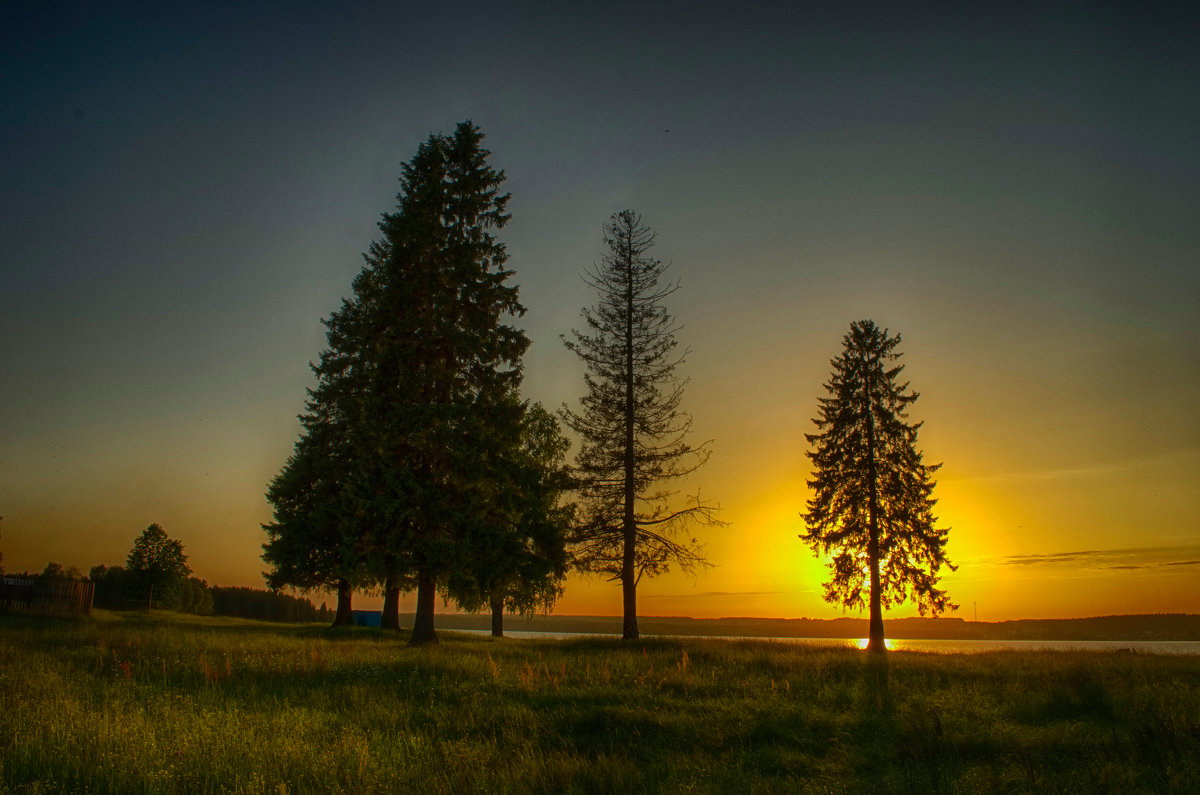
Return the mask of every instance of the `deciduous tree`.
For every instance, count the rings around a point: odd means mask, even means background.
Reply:
[[[158,524],[154,522],[136,539],[128,556],[126,566],[127,578],[139,593],[145,593],[147,610],[151,609],[156,590],[160,599],[170,600],[174,591],[184,583],[191,572],[183,546],[179,540],[171,539]]]
[[[448,581],[449,590],[462,608],[472,611],[488,606],[492,614],[492,636],[502,636],[504,611],[528,614],[540,609],[548,611],[561,593],[568,562],[566,546],[574,508],[560,499],[571,483],[564,459],[570,442],[562,436],[557,420],[538,403],[525,408],[519,437],[508,452],[491,466],[491,476],[483,481],[491,492],[479,502],[486,510],[464,535],[461,546],[468,563],[455,571]]]
[[[94,604],[99,607],[116,610],[128,609],[139,600],[140,594],[134,594],[127,571],[122,566],[114,566],[110,567],[102,564],[91,567],[88,579],[94,583]]]
[[[869,651],[884,653],[883,609],[911,598],[921,615],[955,609],[944,590],[936,588],[942,564],[954,570],[945,553],[948,529],[936,527],[933,474],[942,466],[925,464],[916,443],[920,422],[909,422],[908,410],[919,395],[899,380],[904,365],[898,365],[900,338],[866,320],[852,323],[841,354],[831,361],[833,372],[825,386],[828,396],[819,399],[818,433],[804,435],[812,448],[807,453],[813,466],[806,520],[807,532],[799,537],[813,545],[816,554],[831,555],[830,579],[825,585],[825,600],[860,610],[869,605]]]
[[[40,576],[43,581],[81,581],[85,579],[83,575],[76,566],[64,567],[59,563],[51,561],[47,565]]]
[[[686,380],[676,374],[687,353],[678,351],[675,322],[663,303],[679,286],[661,281],[668,266],[647,255],[656,237],[636,213],[626,210],[613,215],[603,229],[606,252],[599,264],[586,273],[585,280],[600,293],[596,306],[582,310],[586,331],[575,330],[563,343],[584,361],[586,390],[579,412],[563,407],[562,418],[583,440],[575,462],[582,513],[575,548],[576,561],[583,570],[606,574],[623,583],[623,638],[638,638],[636,587],[642,576],[664,573],[672,563],[689,572],[706,563],[697,539],[678,535],[690,523],[713,524],[715,507],[696,496],[686,505],[672,500],[678,494],[663,485],[692,473],[709,458],[708,442],[694,447],[688,440],[692,417],[680,408]]]

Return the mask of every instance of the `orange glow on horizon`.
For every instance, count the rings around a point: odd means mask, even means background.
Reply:
[[[986,621],[1163,612],[1200,612],[1200,589],[1195,588],[1200,550],[1194,532],[1139,533],[1141,527],[1185,528],[1200,506],[1191,484],[1200,467],[1200,455],[1138,461],[1127,467],[992,473],[957,449],[935,488],[939,524],[950,527],[948,552],[958,571],[943,570],[941,584],[961,608],[949,617]],[[257,462],[224,471],[205,462],[224,452],[218,449],[191,464],[188,479],[148,461],[133,470],[106,469],[80,461],[55,496],[26,498],[20,510],[7,510],[0,543],[6,571],[41,571],[50,560],[86,572],[93,564],[122,565],[134,537],[153,520],[183,542],[195,573],[212,584],[263,587],[260,524],[271,516],[259,490],[242,488],[241,482],[265,483],[272,474],[271,462],[287,450],[270,450]],[[864,615],[825,603],[822,596],[828,561],[817,557],[803,540],[807,473],[800,444],[763,426],[759,437],[745,444],[762,457],[715,456],[704,471],[704,493],[716,495],[727,527],[693,529],[713,566],[691,576],[678,572],[642,581],[637,592],[640,616],[829,618]],[[554,612],[565,615],[619,615],[621,608],[620,585],[573,573]],[[887,612],[884,619],[917,615],[907,603]],[[357,606],[378,607],[378,597],[356,595]],[[316,594],[313,601],[333,603],[332,595]]]

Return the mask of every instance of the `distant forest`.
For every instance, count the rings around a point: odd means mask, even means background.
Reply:
[[[323,602],[319,607],[309,599],[284,593],[246,587],[211,586],[203,579],[188,576],[160,590],[160,595],[152,601],[154,608],[199,615],[213,615],[281,622],[331,622],[334,614]],[[14,583],[28,582],[47,585],[63,582],[91,582],[94,586],[93,607],[114,610],[144,609],[147,603],[138,578],[122,566],[94,566],[86,576],[74,567],[65,568],[51,561],[41,573],[5,573],[5,580]]]

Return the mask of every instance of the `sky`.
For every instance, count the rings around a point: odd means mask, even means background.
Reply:
[[[641,581],[641,615],[839,617],[842,608],[822,602],[823,564],[801,540],[809,471],[805,438],[848,325],[865,317],[899,335],[926,461],[943,463],[934,494],[955,570],[941,580],[966,620],[1200,611],[1200,51],[1194,44],[1197,16],[1180,5],[1084,4],[902,10],[866,4],[821,11],[804,4],[684,3],[475,4],[349,3],[144,4],[50,3],[0,5],[0,550],[6,571],[122,563],[134,539],[153,521],[184,543],[193,571],[211,584],[262,586],[266,485],[289,457],[326,318],[348,294],[381,214],[394,208],[400,168],[427,136],[473,119],[507,180],[512,219],[502,232],[526,309],[525,395],[554,409],[583,395],[583,366],[560,343],[595,297],[578,275],[602,256],[601,227],[611,214],[631,207],[658,233],[655,251],[682,286],[667,306],[679,321],[696,441],[712,439],[712,459],[682,487],[719,503],[726,527],[697,529],[712,568]],[[619,615],[619,585],[572,575],[556,613]]]

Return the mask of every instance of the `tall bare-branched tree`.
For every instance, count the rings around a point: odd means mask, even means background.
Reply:
[[[623,583],[623,638],[637,639],[636,587],[642,576],[664,573],[673,563],[688,573],[707,563],[697,540],[681,534],[691,523],[716,524],[715,507],[696,496],[681,505],[666,484],[692,473],[709,458],[708,442],[693,446],[687,439],[692,426],[691,416],[679,407],[687,381],[676,373],[688,352],[678,350],[677,326],[663,303],[680,285],[662,282],[667,266],[647,254],[656,236],[637,213],[627,210],[614,214],[603,228],[607,254],[583,278],[600,293],[596,306],[582,310],[586,331],[574,330],[563,342],[586,363],[586,394],[580,399],[581,411],[562,408],[563,421],[583,438],[576,460],[577,485],[582,511],[574,545],[576,564],[582,570],[605,574]]]
[[[831,361],[833,372],[825,387],[829,396],[819,399],[818,433],[804,435],[813,449],[806,453],[814,465],[806,519],[807,532],[799,537],[813,545],[816,554],[832,554],[830,582],[825,583],[825,600],[859,610],[870,604],[868,651],[884,653],[883,609],[911,598],[922,615],[956,609],[944,590],[937,589],[938,571],[943,564],[954,570],[945,553],[948,529],[935,527],[932,475],[942,466],[925,464],[917,447],[917,433],[922,424],[908,422],[908,409],[919,395],[898,380],[904,365],[897,365],[900,335],[891,336],[869,319],[852,323],[839,356]]]

